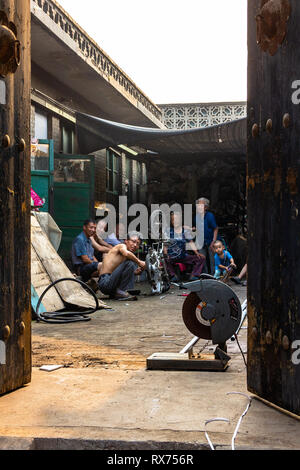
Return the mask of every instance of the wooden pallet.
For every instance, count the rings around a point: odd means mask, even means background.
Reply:
[[[164,353],[155,353],[147,358],[147,370],[174,370],[215,371],[225,371],[228,367],[229,360],[216,359],[211,355],[202,355],[199,357],[190,357],[189,353],[173,353],[168,352]]]

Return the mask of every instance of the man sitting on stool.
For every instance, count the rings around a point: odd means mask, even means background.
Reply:
[[[127,291],[134,288],[134,275],[140,274],[145,268],[145,262],[138,259],[134,254],[139,248],[141,239],[139,232],[130,232],[127,237],[124,243],[119,244],[113,247],[106,255],[103,259],[98,284],[102,293],[109,295],[117,300],[136,300],[136,298],[130,295]],[[137,264],[139,268],[135,268]]]
[[[175,266],[180,263],[193,266],[189,281],[193,281],[199,279],[205,264],[205,256],[198,252],[195,244],[191,239],[191,235],[182,225],[182,215],[178,212],[174,212],[171,216],[171,222],[172,226],[166,232],[165,236],[169,238],[169,242],[164,244],[164,248],[163,249],[166,260],[166,266],[172,282],[178,282],[175,270]],[[187,243],[189,243],[190,248],[194,254],[187,254]]]
[[[75,239],[72,244],[72,261],[76,274],[81,276],[82,280],[86,282],[93,277],[98,277],[100,273],[100,269],[101,265],[98,261],[94,255],[94,249],[91,242],[90,238],[95,234],[96,229],[96,225],[94,221],[89,219],[84,222],[83,226],[83,230]]]

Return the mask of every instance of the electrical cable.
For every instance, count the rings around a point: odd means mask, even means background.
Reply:
[[[247,367],[247,363],[242,349],[238,340],[238,338],[237,334],[234,334],[234,336],[236,340],[241,353],[244,361],[245,366]]]
[[[246,394],[241,392],[237,392],[233,391],[234,392],[227,392],[226,396],[227,395],[234,394],[238,395],[242,395],[248,399],[248,403],[247,406],[240,417],[234,431],[231,442],[231,450],[235,450],[235,440],[237,436],[239,428],[244,417],[247,413],[250,407],[252,400],[253,399]],[[206,420],[205,423],[205,429],[207,424],[217,421],[230,422],[230,420],[226,418],[211,418],[213,419]],[[211,450],[216,450],[210,439],[206,430],[205,431],[205,436],[210,446]]]
[[[232,450],[235,450],[235,440],[241,423],[244,417],[248,411],[250,407],[252,400],[253,399],[246,394],[241,392],[228,392],[227,395],[232,394],[238,394],[244,396],[248,399],[248,403],[247,406],[242,414],[239,419],[233,435],[232,440]]]
[[[206,421],[205,422],[205,428],[206,426],[206,425],[212,422],[220,421],[227,422],[229,423],[230,421],[226,418],[222,418],[216,417],[218,418],[213,418]],[[210,439],[206,430],[205,431],[205,436],[210,446],[211,450],[215,450],[215,448]]]
[[[39,299],[36,307],[36,311],[37,321],[42,321],[48,323],[67,323],[83,321],[89,321],[92,319],[86,315],[92,314],[98,310],[99,310],[99,302],[97,297],[91,288],[87,284],[82,281],[78,279],[72,278],[61,278],[51,283],[43,292]],[[93,297],[95,301],[95,307],[92,309],[88,309],[82,312],[75,311],[65,312],[62,311],[58,312],[38,312],[43,298],[48,291],[58,283],[64,281],[70,281],[78,283],[88,290]]]

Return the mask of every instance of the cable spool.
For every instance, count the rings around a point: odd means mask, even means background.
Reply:
[[[87,284],[82,281],[78,279],[70,278],[61,278],[50,284],[44,291],[40,297],[38,301],[36,309],[37,321],[42,321],[48,323],[67,323],[83,321],[89,321],[92,319],[88,315],[95,313],[99,308],[99,304],[98,299],[93,291]],[[83,312],[72,312],[74,311],[66,312],[38,312],[43,298],[48,291],[57,284],[64,281],[70,281],[78,283],[88,290],[93,297],[95,301],[95,308],[87,310]]]

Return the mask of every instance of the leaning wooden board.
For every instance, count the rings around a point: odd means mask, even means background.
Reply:
[[[38,297],[40,297],[44,291],[52,282],[50,277],[45,269],[42,264],[36,252],[35,248],[31,245],[31,283]],[[57,291],[54,287],[48,291],[42,300],[43,305],[46,311],[50,312],[59,311],[65,308],[65,306]]]
[[[43,231],[35,217],[31,215],[31,244],[39,259],[41,264],[49,277],[51,282],[64,278],[74,278],[73,275],[55,250],[44,231]],[[80,285],[77,283],[68,281],[64,281],[57,284],[55,288],[64,302],[70,304],[85,308],[93,308],[95,305],[95,301],[91,295]],[[105,308],[106,306],[103,302],[99,301],[100,308]]]

